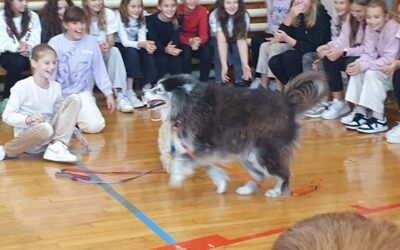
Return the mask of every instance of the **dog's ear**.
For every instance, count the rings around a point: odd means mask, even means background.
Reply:
[[[171,120],[172,122],[176,122],[177,120],[181,119],[186,112],[189,112],[191,104],[188,100],[189,95],[188,94],[183,88],[176,90],[172,92],[171,99],[171,104],[172,102],[171,109]]]

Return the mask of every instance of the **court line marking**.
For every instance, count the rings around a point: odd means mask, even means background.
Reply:
[[[260,238],[283,233],[289,228],[280,228],[276,229],[270,230],[256,234],[249,235],[232,239],[228,239],[224,237],[217,234],[195,239],[177,243],[173,245],[169,245],[161,247],[154,248],[153,250],[177,250],[203,249],[207,249],[217,247],[223,247],[237,243]],[[368,208],[357,204],[349,206],[355,209],[361,214],[364,215],[382,212],[398,208],[400,208],[400,203],[394,203],[396,204],[391,204],[373,208]]]
[[[144,224],[149,228],[163,240],[169,245],[178,243],[175,239],[174,239],[167,233],[136,207],[130,202],[126,199],[108,184],[97,184],[107,192],[113,198],[117,201],[140,220]],[[86,166],[79,161],[73,165],[81,169],[86,170],[91,170]],[[94,181],[102,181],[102,179],[92,172],[88,174]]]

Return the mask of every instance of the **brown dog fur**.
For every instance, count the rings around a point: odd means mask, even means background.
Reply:
[[[344,212],[342,213],[331,213],[319,215],[313,217],[299,222],[282,234],[275,243],[272,249],[275,250],[400,250],[400,230],[396,225],[389,222],[378,222],[353,212]]]

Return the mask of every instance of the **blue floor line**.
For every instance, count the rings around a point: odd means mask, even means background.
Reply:
[[[100,186],[116,200],[122,205],[126,208],[134,215],[144,224],[148,227],[169,245],[178,243],[175,240],[149,218],[131,203],[109,185],[107,184],[97,184]],[[90,170],[86,166],[79,162],[75,164],[78,168],[85,170]],[[91,178],[96,181],[102,181],[102,179],[95,174],[89,173]]]

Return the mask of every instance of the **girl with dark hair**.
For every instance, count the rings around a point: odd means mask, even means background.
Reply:
[[[152,56],[156,49],[155,42],[146,39],[147,30],[143,13],[143,4],[142,0],[122,0],[119,8],[119,12],[116,12],[117,19],[119,23],[119,30],[116,36],[116,46],[120,51],[122,55],[127,72],[127,85],[128,91],[126,96],[135,107],[135,103],[140,101],[136,96],[133,90],[134,83],[137,88],[142,89],[143,85],[148,85],[157,81],[157,77],[154,73],[156,70],[154,59]]]
[[[83,10],[79,7],[75,6],[71,6],[65,11],[63,22],[64,33],[57,35],[50,39],[48,44],[56,51],[58,60],[57,67],[55,74],[55,80],[61,84],[63,97],[67,97],[74,94],[80,95],[82,106],[78,114],[77,125],[83,132],[90,133],[98,133],[104,129],[105,125],[105,120],[96,103],[96,99],[93,95],[91,82],[93,79],[100,90],[106,97],[107,106],[111,114],[115,109],[115,103],[112,90],[112,83],[106,69],[101,50],[98,44],[93,36],[87,35],[87,18]]]
[[[209,39],[213,40],[215,54],[215,75],[216,83],[221,83],[230,81],[228,74],[228,65],[232,65],[234,69],[235,86],[244,86],[243,80],[251,80],[251,69],[248,64],[248,50],[246,38],[250,23],[250,18],[247,12],[246,12],[243,0],[218,0],[216,3],[215,10],[210,14],[209,19],[212,37]]]
[[[37,14],[27,9],[28,1],[26,0],[5,0],[4,6],[4,10],[0,10],[0,63],[7,71],[5,78],[5,83],[3,96],[3,100],[0,104],[0,115],[2,114],[10,95],[10,90],[16,82],[22,79],[22,72],[30,67],[30,63],[29,59],[30,53],[33,47],[40,43],[40,38],[41,28],[39,18]]]
[[[181,53],[182,51],[179,39],[181,28],[183,23],[182,18],[177,15],[177,0],[158,0],[158,12],[146,17],[146,23],[148,31],[148,39],[155,42],[157,48],[154,54],[154,58],[157,66],[157,78],[159,79],[168,73],[172,75],[182,73],[183,69]]]
[[[47,2],[43,8],[40,12],[40,18],[42,30],[41,37],[41,42],[46,43],[54,36],[59,34],[63,32],[62,26],[62,22],[65,11],[68,7],[73,6],[72,0],[47,0]]]

